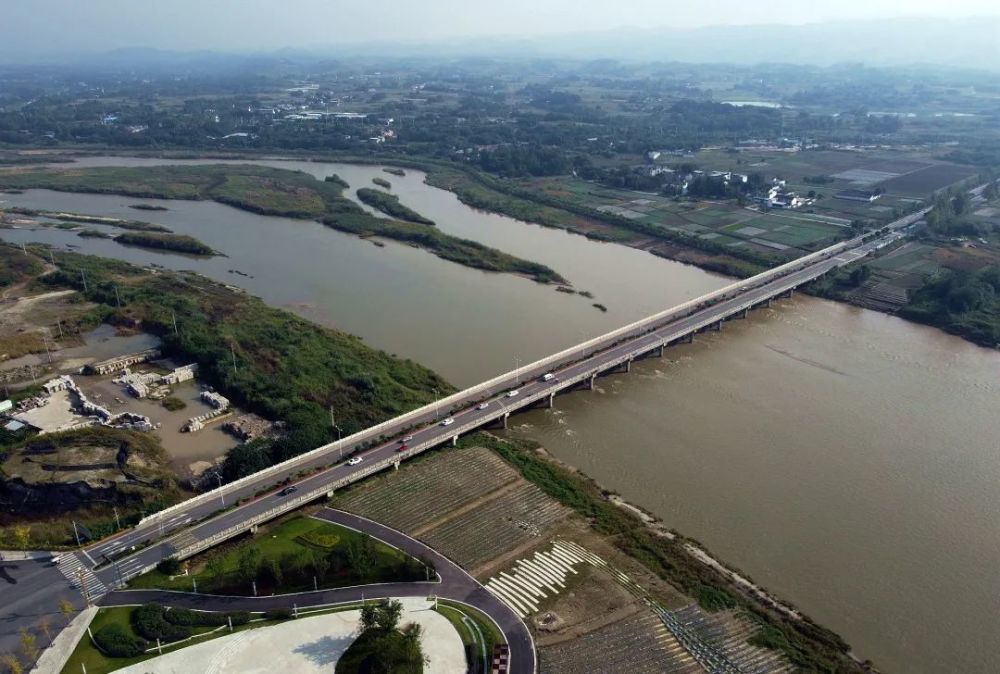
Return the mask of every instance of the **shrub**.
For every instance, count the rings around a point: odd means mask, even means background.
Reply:
[[[168,396],[161,401],[161,405],[166,409],[170,411],[177,411],[183,409],[187,406],[187,403],[179,398],[172,396]]]
[[[179,608],[164,611],[163,617],[170,624],[188,627],[199,626],[217,626],[226,625],[231,618],[233,626],[244,624],[250,621],[250,613],[243,611],[226,613],[218,612],[205,612]]]
[[[126,658],[135,657],[144,653],[147,647],[146,641],[131,634],[120,625],[112,623],[104,626],[93,635],[94,640],[97,646],[102,652],[111,657]]]
[[[158,639],[163,642],[179,641],[190,636],[192,632],[188,626],[172,624],[165,619],[166,610],[163,606],[156,604],[146,604],[132,611],[131,620],[133,627],[137,633],[146,639],[152,641]]]
[[[178,575],[181,571],[181,562],[177,559],[173,557],[169,557],[159,562],[156,567],[157,571],[164,575],[171,576]]]
[[[268,620],[287,620],[294,617],[294,613],[292,609],[282,608],[275,609],[265,612],[265,618]]]

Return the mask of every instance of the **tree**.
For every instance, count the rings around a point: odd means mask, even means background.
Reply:
[[[20,643],[22,653],[29,663],[33,661],[38,657],[38,650],[35,636],[25,628],[21,628],[20,633]]]
[[[283,574],[280,560],[276,557],[270,557],[267,562],[267,569],[272,581],[274,582],[275,586],[280,586],[283,580]]]
[[[262,553],[256,546],[250,545],[243,550],[238,560],[238,567],[240,576],[244,581],[249,582],[254,581],[258,576],[262,563]]]
[[[47,640],[51,642],[52,638],[51,631],[51,624],[50,619],[47,615],[43,615],[39,620],[39,629],[45,636]]]
[[[76,610],[73,604],[67,599],[64,598],[60,600],[59,605],[60,612],[65,618],[69,618]]]
[[[23,674],[24,669],[19,660],[14,654],[6,653],[0,656],[0,662],[2,662],[10,674]]]
[[[859,287],[865,283],[871,276],[871,268],[867,265],[862,265],[851,271],[850,278],[850,284],[856,287]]]
[[[13,528],[14,541],[16,546],[20,549],[26,549],[29,547],[31,530],[29,525],[15,525]]]
[[[374,570],[377,560],[374,544],[370,537],[366,535],[362,535],[349,541],[347,548],[348,561],[351,567],[362,577],[366,577]]]
[[[225,565],[222,557],[217,555],[209,559],[206,564],[206,570],[214,581],[218,582],[222,580],[225,574]]]
[[[315,555],[312,561],[312,567],[316,575],[320,579],[324,579],[329,571],[331,564],[329,559],[323,555]]]

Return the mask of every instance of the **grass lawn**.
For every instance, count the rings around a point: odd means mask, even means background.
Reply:
[[[88,637],[84,635],[62,670],[63,674],[78,674],[86,669],[87,674],[104,674],[156,657],[160,654],[156,652],[132,658],[114,658],[106,656],[96,648]],[[134,607],[101,608],[90,624],[91,632],[96,633],[101,628],[109,624],[116,623],[133,635],[137,636],[131,627],[130,616]],[[195,633],[206,635],[198,638],[194,638],[172,647],[164,646],[163,654],[225,636],[231,633],[228,628],[219,629],[211,627],[195,628]],[[350,603],[328,608],[299,612],[300,618],[357,609],[361,605],[357,603]],[[255,622],[233,627],[233,632],[237,632],[275,625],[285,621],[273,620],[264,620],[262,614],[254,614]]]
[[[466,605],[445,600],[439,598],[437,611],[449,620],[456,628],[466,646],[475,643],[479,643],[479,633],[485,639],[487,655],[491,653],[494,646],[499,643],[505,643],[506,639],[492,620],[484,614],[476,609]],[[479,628],[474,642],[472,636],[472,631],[466,622],[461,619],[464,614]]]
[[[257,548],[264,563],[256,579],[258,594],[283,593],[314,590],[313,575],[320,589],[368,583],[413,580],[425,580],[424,567],[404,553],[381,542],[372,540],[375,560],[369,573],[361,574],[348,562],[348,548],[362,544],[366,537],[358,532],[312,518],[298,516],[262,529],[254,536],[229,543],[185,561],[189,574],[169,577],[155,570],[131,581],[130,588],[149,588],[191,591],[196,581],[199,592],[241,595],[253,595],[252,585],[240,576],[240,562],[250,548]],[[277,582],[268,569],[272,561],[282,567],[281,581]],[[310,566],[308,560],[329,559],[327,571]],[[335,556],[342,561],[339,565],[333,560]]]

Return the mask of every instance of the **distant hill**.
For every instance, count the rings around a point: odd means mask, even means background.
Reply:
[[[625,29],[528,38],[482,38],[434,43],[345,45],[332,49],[336,54],[427,55],[514,57],[543,57],[585,59],[609,58],[636,61],[674,61],[708,63],[785,63],[823,66],[848,62],[880,66],[927,64],[1000,70],[1000,17],[953,19],[908,18],[891,20],[863,20],[793,25],[716,26],[691,29],[650,28],[646,29]]]
[[[29,57],[4,54],[0,45],[0,62],[24,62],[69,63],[119,69],[178,70],[223,72],[276,69],[284,66],[312,64],[331,57],[409,58],[417,57],[516,58],[620,59],[626,61],[674,61],[700,63],[779,63],[824,66],[842,63],[862,63],[873,66],[938,65],[1000,71],[1000,17],[950,19],[912,18],[829,22],[797,25],[714,26],[694,29],[640,28],[519,38],[512,36],[461,38],[423,42],[380,41],[348,42],[242,53],[205,50],[179,51],[134,47],[81,56],[52,51],[43,56]]]

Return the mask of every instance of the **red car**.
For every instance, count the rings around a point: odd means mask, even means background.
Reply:
[[[407,450],[409,446],[405,443],[401,443],[396,450],[398,452],[402,452]]]

